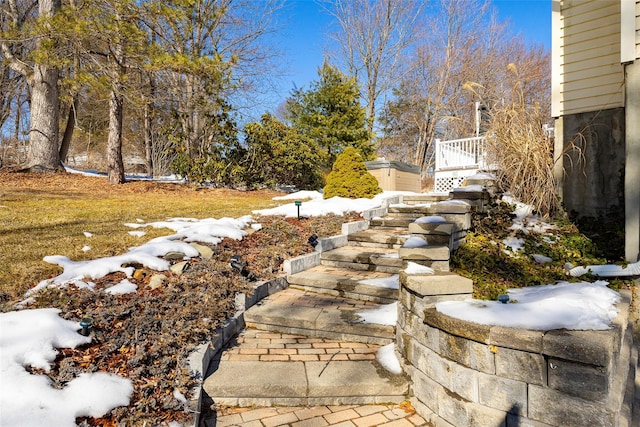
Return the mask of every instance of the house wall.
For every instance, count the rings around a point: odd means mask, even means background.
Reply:
[[[640,99],[640,0],[553,0],[552,94],[552,115],[556,117],[555,176],[559,194],[567,210],[575,210],[582,216],[601,216],[605,219],[618,220],[624,203],[625,227],[625,258],[635,262],[640,251],[640,167]]]
[[[552,81],[553,89],[552,116],[557,117],[563,115],[620,107],[624,106],[624,69],[620,62],[621,14],[621,0],[555,0],[553,4],[553,17]]]

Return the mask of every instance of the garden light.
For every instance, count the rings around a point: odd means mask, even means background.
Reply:
[[[300,220],[300,207],[302,203],[301,201],[295,201],[294,203],[297,208],[297,219]]]
[[[82,336],[89,336],[90,332],[91,329],[93,325],[93,321],[92,318],[87,317],[82,319],[81,319],[80,323],[79,323],[82,329],[80,332]]]

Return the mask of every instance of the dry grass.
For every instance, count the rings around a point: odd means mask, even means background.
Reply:
[[[553,142],[544,132],[543,125],[548,119],[548,113],[539,105],[526,97],[523,88],[524,83],[521,79],[514,64],[510,64],[508,70],[513,78],[509,97],[493,105],[490,111],[490,127],[487,138],[489,162],[497,166],[497,174],[498,182],[517,199],[531,206],[543,217],[552,217],[562,213],[561,203],[557,196],[554,179]],[[474,91],[474,84],[467,84],[467,88]]]
[[[39,281],[60,274],[60,267],[42,262],[43,256],[59,254],[76,261],[92,259],[124,253],[132,246],[137,246],[151,238],[172,233],[167,229],[145,229],[147,235],[141,238],[129,235],[130,228],[123,225],[139,218],[147,222],[164,220],[169,217],[237,217],[248,214],[253,210],[277,205],[270,199],[279,193],[268,191],[245,192],[222,189],[201,189],[179,184],[163,184],[137,181],[118,186],[109,185],[106,179],[61,173],[51,174],[29,174],[0,171],[0,276],[0,299],[15,299]],[[93,237],[85,237],[84,232],[91,232]],[[88,251],[81,250],[85,245],[92,248]]]

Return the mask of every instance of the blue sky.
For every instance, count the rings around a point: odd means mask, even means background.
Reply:
[[[285,66],[289,75],[281,79],[281,89],[274,97],[274,105],[267,109],[274,111],[277,106],[290,92],[294,86],[308,88],[310,82],[317,79],[317,69],[322,64],[325,48],[328,41],[328,34],[334,25],[333,21],[314,0],[287,0],[282,24],[286,26],[281,47],[285,54]],[[500,20],[509,20],[514,33],[520,33],[528,42],[545,45],[550,51],[551,45],[551,0],[493,0],[492,4],[496,7]]]

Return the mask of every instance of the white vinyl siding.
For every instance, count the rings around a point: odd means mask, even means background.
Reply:
[[[624,106],[624,69],[620,62],[621,54],[621,0],[555,0],[554,11],[554,29],[553,40],[554,48],[552,53],[555,64],[553,68],[553,115],[558,116]],[[639,6],[640,0],[630,0],[636,2],[636,10]]]

